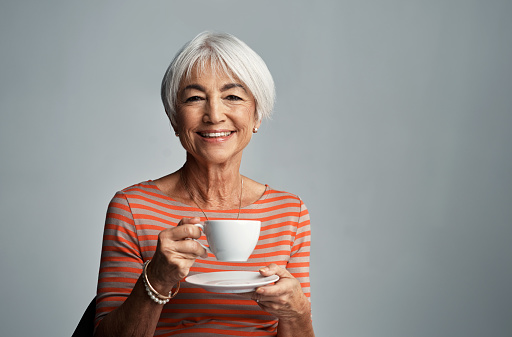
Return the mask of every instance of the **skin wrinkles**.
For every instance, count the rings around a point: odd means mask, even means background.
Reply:
[[[222,71],[209,64],[194,65],[181,81],[177,92],[176,113],[172,126],[186,152],[186,161],[182,168],[154,181],[159,190],[176,200],[188,205],[198,205],[201,209],[216,210],[236,209],[251,204],[260,198],[266,190],[265,186],[240,174],[240,167],[243,151],[251,140],[254,128],[260,128],[261,121],[257,116],[255,98],[247,86],[229,70]],[[168,294],[190,271],[197,258],[208,256],[205,250],[194,240],[202,235],[200,229],[193,225],[201,222],[201,218],[182,217],[177,226],[164,229],[158,235],[155,252],[146,270],[146,277],[159,294]],[[297,279],[285,269],[273,264],[259,270],[263,276],[277,275],[281,278],[274,284],[261,287],[252,293],[240,294],[241,298],[256,300],[261,309],[277,317],[279,321],[277,332],[278,337],[314,336],[311,319],[310,304]],[[140,276],[127,299],[102,320],[96,331],[96,336],[153,336],[162,312],[163,305],[155,302],[147,295],[143,281]]]
[[[238,83],[228,83],[230,84],[226,84],[219,90],[222,92],[223,92],[230,89],[235,87],[239,87],[242,88],[247,94],[247,91],[243,85]],[[187,85],[183,90],[184,91],[188,89],[195,89],[201,91],[206,92],[206,90],[202,85],[196,84],[189,84],[191,85]]]
[[[178,96],[177,113],[177,125],[174,130],[179,133],[180,140],[187,153],[187,158],[191,157],[199,164],[208,166],[213,165],[229,165],[240,161],[243,149],[247,146],[252,137],[254,127],[258,127],[262,123],[256,119],[256,103],[253,96],[233,75],[215,72],[208,67],[199,72],[195,67],[192,71],[190,77],[184,79],[181,84]],[[210,138],[206,141],[205,137],[201,137],[201,132],[219,132],[228,131],[232,132],[228,137]]]

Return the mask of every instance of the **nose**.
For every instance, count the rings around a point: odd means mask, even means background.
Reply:
[[[222,104],[222,103],[215,99],[211,99],[213,100],[209,100],[205,108],[205,111],[203,117],[203,122],[213,124],[217,124],[225,121],[226,117],[225,116],[224,108]]]

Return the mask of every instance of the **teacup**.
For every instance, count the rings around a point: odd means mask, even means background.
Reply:
[[[257,244],[259,237],[261,222],[254,220],[208,220],[201,224],[194,225],[202,229],[206,236],[209,247],[202,245],[208,252],[214,254],[217,260],[222,261],[239,261],[237,262],[247,261]]]

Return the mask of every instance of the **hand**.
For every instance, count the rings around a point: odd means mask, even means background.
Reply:
[[[190,269],[197,257],[207,258],[207,252],[200,244],[192,239],[198,239],[201,235],[200,229],[192,224],[200,223],[200,219],[196,217],[194,218],[183,218],[179,223],[177,227],[166,229],[159,233],[156,250],[151,263],[147,269],[148,278],[155,289],[162,294],[167,294],[175,284],[189,274]]]
[[[310,317],[310,305],[309,301],[303,292],[299,281],[295,278],[285,269],[279,267],[275,264],[272,264],[267,267],[260,269],[260,274],[265,277],[273,275],[277,275],[281,278],[274,284],[261,287],[251,294],[251,298],[257,301],[259,306],[264,310],[270,313],[280,319],[280,321],[293,321],[306,316]]]

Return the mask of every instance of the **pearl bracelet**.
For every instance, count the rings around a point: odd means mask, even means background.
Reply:
[[[176,296],[179,291],[180,287],[180,282],[178,282],[176,291],[173,294],[171,289],[168,296],[165,296],[157,292],[151,285],[147,276],[147,267],[149,264],[151,260],[147,260],[144,264],[143,269],[143,281],[145,286],[146,292],[147,292],[149,297],[155,302],[162,305],[168,303],[170,299],[171,299]]]

